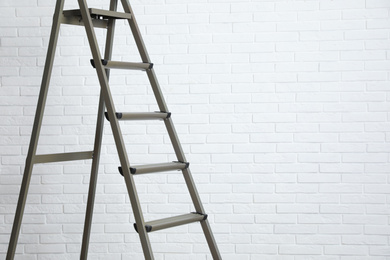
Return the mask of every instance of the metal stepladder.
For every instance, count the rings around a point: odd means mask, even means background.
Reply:
[[[219,252],[198,193],[192,178],[191,173],[173,124],[170,113],[165,102],[151,62],[147,52],[132,10],[128,0],[121,0],[125,12],[117,12],[118,0],[110,0],[110,9],[106,10],[88,8],[86,0],[78,0],[79,10],[63,10],[65,0],[57,0],[55,10],[46,60],[27,158],[15,216],[6,259],[10,260],[14,258],[32,172],[34,164],[78,160],[92,159],[92,164],[80,260],[87,259],[96,187],[104,121],[104,116],[108,119],[111,126],[121,165],[118,170],[123,175],[129,196],[135,220],[134,226],[139,235],[145,259],[150,260],[154,258],[148,234],[149,232],[196,222],[200,223],[213,259],[222,259]],[[59,31],[61,24],[69,24],[85,26],[86,31],[93,58],[91,62],[96,70],[101,88],[99,103],[95,138],[93,151],[37,155],[36,152],[52,70]],[[171,170],[181,170],[195,208],[195,212],[148,222],[144,221],[133,175],[167,171]],[[118,120],[163,120],[168,133],[177,158],[176,162],[131,166],[128,159]],[[146,71],[149,80],[160,111],[156,112],[130,113],[116,113],[109,86],[110,69],[116,68]],[[111,60],[116,19],[124,19],[128,21],[142,60],[140,63],[132,62],[120,62]],[[107,32],[104,59],[102,59],[96,37],[94,27],[106,28]]]

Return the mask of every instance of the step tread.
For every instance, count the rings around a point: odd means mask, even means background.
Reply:
[[[116,116],[118,120],[163,120],[168,118],[172,115],[171,114],[170,112],[118,112],[117,111]],[[108,121],[109,121],[108,114],[109,113],[105,112],[105,116]]]
[[[153,68],[153,63],[139,62],[129,62],[119,61],[115,61],[103,59],[102,58],[101,62],[106,69],[118,69],[137,70],[142,70],[144,71],[149,70]],[[95,62],[92,58],[90,61],[92,66],[95,68]]]
[[[130,172],[133,174],[143,174],[148,173],[161,172],[175,170],[181,170],[185,169],[189,167],[189,163],[187,162],[170,162],[168,163],[160,163],[152,164],[140,165],[132,167],[130,167]],[[119,172],[123,175],[122,167],[118,167]]]
[[[195,213],[191,213],[160,219],[147,222],[145,222],[145,228],[147,232],[151,232],[164,229],[178,226],[195,222],[203,221],[203,220],[207,219],[207,215],[205,214],[199,213],[193,212]],[[138,233],[137,225],[135,224],[134,224],[134,227]]]

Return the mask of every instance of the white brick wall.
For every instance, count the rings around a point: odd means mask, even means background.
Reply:
[[[388,0],[202,0],[194,1],[172,0],[140,0],[132,2],[145,40],[200,192],[224,260],[291,259],[361,260],[390,258],[390,130],[390,25]],[[4,260],[11,229],[29,141],[46,52],[55,0],[1,0],[0,5],[0,154],[0,258]],[[37,165],[34,170],[16,258],[25,260],[78,259],[80,248],[91,161]],[[90,55],[84,30],[80,27],[62,26],[39,149],[40,153],[88,150],[92,148],[99,89],[97,78],[89,63]],[[134,220],[123,180],[117,171],[118,161],[111,132],[106,122],[89,259],[143,259],[141,247],[131,224]],[[180,175],[173,173],[136,178],[146,219],[191,212],[190,200]],[[172,260],[193,259],[211,259],[199,225],[190,225],[150,234],[156,259]],[[160,162],[175,159],[163,125],[156,123],[123,124],[130,160],[135,163]],[[112,90],[118,111],[153,111],[157,109],[146,77],[138,72],[114,71],[112,78]],[[118,22],[114,59],[130,61],[139,61],[132,37],[125,23]],[[107,8],[109,0],[91,0],[90,6]],[[68,1],[65,8],[77,8],[76,1]],[[104,31],[99,29],[97,33],[100,41],[104,42]]]

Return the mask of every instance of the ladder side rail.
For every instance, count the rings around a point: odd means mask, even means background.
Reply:
[[[97,120],[95,134],[94,148],[93,153],[93,159],[91,168],[91,172],[89,184],[88,198],[87,202],[83,233],[81,251],[80,256],[80,260],[86,260],[88,255],[89,244],[91,228],[92,224],[93,213],[95,198],[97,182],[99,165],[101,150],[101,146],[103,134],[104,120],[103,116],[105,108],[104,99],[101,90],[100,95],[99,102]]]
[[[15,253],[25,206],[33,168],[33,160],[36,153],[39,137],[47,96],[52,70],[59,33],[62,17],[62,13],[64,5],[64,0],[58,0],[55,9],[48,48],[40,91],[35,116],[30,142],[21,186],[19,196],[17,207],[15,215],[9,244],[7,252],[6,260],[13,260]]]
[[[132,19],[128,21],[135,41],[143,62],[151,63],[151,61],[148,54],[138,26],[131,6],[128,0],[121,0],[125,12],[132,14]],[[183,175],[193,203],[195,208],[198,213],[205,214],[205,212],[189,168],[183,170]],[[164,122],[166,127],[172,144],[177,158],[179,161],[186,162],[185,156],[172,120],[172,118],[167,118]],[[153,68],[146,71],[153,91],[160,110],[163,112],[169,112],[168,108],[165,101],[155,73]],[[218,260],[222,259],[207,219],[200,222],[206,238],[210,250],[214,259]]]
[[[88,199],[87,203],[83,235],[81,252],[80,256],[80,260],[86,260],[88,255],[89,244],[91,228],[92,224],[93,212],[95,198],[98,173],[101,150],[102,139],[103,135],[104,121],[105,106],[103,93],[101,88],[100,94],[98,111],[95,138],[93,157],[89,187]],[[111,59],[112,55],[113,43],[114,38],[115,26],[116,19],[110,19],[108,23],[104,59]],[[111,0],[109,11],[117,11],[117,0]],[[106,70],[106,74],[107,80],[109,80],[110,70]]]
[[[129,20],[130,27],[132,31],[134,37],[142,59],[145,62],[150,62],[150,60],[144,43],[141,35],[134,15],[131,7],[128,0],[121,0],[125,11],[131,13],[133,19]],[[178,160],[182,162],[186,162],[186,158],[181,145],[178,137],[173,123],[172,118],[167,118],[164,122],[166,126],[168,133],[176,155]],[[146,71],[150,82],[160,110],[164,112],[168,112],[168,109],[155,73],[153,68]],[[200,213],[205,214],[204,210],[189,169],[185,169],[183,172],[187,186],[190,192],[191,197],[195,207],[196,211]]]
[[[201,226],[211,253],[214,260],[222,260],[222,258],[218,248],[217,245],[216,241],[213,234],[211,230],[210,223],[209,225],[208,219],[207,219],[200,222]]]
[[[88,8],[85,0],[78,0],[88,39],[91,49],[92,55],[96,65],[96,70],[101,87],[109,118],[112,118],[116,120],[110,120],[110,123],[114,137],[121,165],[124,170],[124,176],[136,223],[139,226],[144,226],[145,224],[133,177],[130,172],[130,167],[119,124],[115,116],[115,109],[111,93],[109,87],[104,67],[101,62],[101,57],[98,46],[96,37],[93,28],[93,24],[90,16],[88,12]],[[146,260],[150,260],[154,259],[148,235],[145,229],[141,229],[139,234],[144,254]]]
[[[135,18],[134,13],[128,0],[121,0],[124,11],[132,15],[132,19],[129,19],[128,21],[134,38],[139,52],[143,63],[151,63],[151,61],[146,49],[145,45],[138,27],[137,22]]]
[[[134,14],[130,4],[128,0],[121,0],[125,12],[132,14],[132,19],[128,21],[139,52],[141,57],[142,61],[147,63],[151,63],[148,53],[141,34]],[[161,88],[159,84],[155,73],[153,68],[146,71],[156,99],[158,105],[161,112],[169,112],[169,111],[162,93]],[[175,130],[171,119],[164,120],[167,127],[168,132],[178,160],[183,162],[187,161],[186,160],[184,153],[180,144]]]

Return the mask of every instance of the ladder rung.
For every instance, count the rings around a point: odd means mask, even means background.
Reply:
[[[142,174],[160,172],[175,170],[181,170],[185,169],[189,167],[189,162],[171,162],[169,163],[150,164],[148,165],[141,165],[133,167],[130,167],[130,170],[131,174]],[[121,175],[123,175],[123,172],[122,167],[118,167],[118,169]]]
[[[118,120],[163,120],[168,118],[172,115],[171,114],[170,112],[130,112],[128,113],[116,113],[116,116]],[[109,113],[105,112],[105,116],[108,121],[109,121],[108,114]]]
[[[191,223],[206,220],[207,218],[207,214],[195,213],[191,213],[187,214],[176,216],[148,222],[145,223],[145,228],[147,232],[151,232],[163,229],[165,229],[173,227]],[[138,233],[138,229],[136,224],[134,224],[134,228]]]
[[[66,161],[81,160],[92,159],[93,157],[93,151],[84,151],[86,152],[81,152],[63,153],[53,154],[35,155],[33,159],[33,163],[44,163],[57,162]]]
[[[131,19],[132,15],[129,13],[118,12],[93,8],[89,8],[88,10],[92,18],[97,19]],[[63,15],[66,17],[73,16],[77,16],[81,17],[81,13],[80,9],[76,9],[72,10],[67,10],[63,11]]]
[[[153,63],[147,63],[133,62],[129,62],[111,61],[102,59],[101,61],[105,68],[108,69],[119,69],[138,70],[147,70],[152,69],[153,65]],[[95,68],[95,62],[92,58],[91,60],[91,63],[94,68]]]

